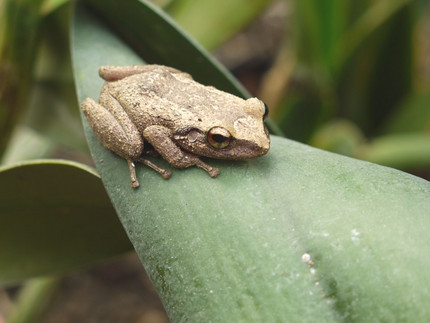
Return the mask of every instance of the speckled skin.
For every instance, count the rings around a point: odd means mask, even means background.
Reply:
[[[245,100],[209,86],[205,86],[194,81],[190,75],[169,67],[157,65],[146,65],[142,66],[102,66],[99,71],[100,76],[106,80],[100,93],[99,103],[90,98],[85,99],[81,107],[90,125],[104,146],[127,160],[130,167],[133,188],[139,186],[135,173],[133,161],[139,161],[153,168],[166,178],[170,177],[170,172],[158,167],[142,157],[145,141],[149,142],[153,147],[168,163],[177,168],[183,168],[195,165],[205,169],[213,178],[219,174],[219,170],[208,165],[201,161],[198,156],[202,156],[223,159],[239,159],[256,157],[266,154],[270,145],[270,139],[263,123],[263,116],[265,112],[264,104],[256,98]],[[208,132],[219,126],[223,131],[227,130],[231,137],[228,146],[223,148],[216,148],[208,142]]]

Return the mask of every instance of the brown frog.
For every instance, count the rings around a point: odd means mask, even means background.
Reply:
[[[145,143],[149,143],[169,164],[176,168],[184,168],[195,165],[205,170],[211,177],[215,177],[221,172],[200,160],[200,156],[221,159],[243,159],[261,156],[268,152],[270,145],[269,133],[262,122],[269,112],[266,105],[256,97],[245,100],[210,86],[205,86],[193,80],[190,75],[173,68],[159,65],[137,65],[133,66],[101,66],[98,74],[105,80],[98,103],[90,98],[84,100],[81,107],[91,127],[105,147],[128,161],[131,177],[131,185],[135,188],[139,186],[136,175],[134,162],[140,162],[154,169],[166,179],[171,176],[171,172],[161,168],[143,157]]]

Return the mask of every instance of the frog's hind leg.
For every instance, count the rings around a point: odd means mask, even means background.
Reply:
[[[135,167],[135,165],[132,160],[127,160],[128,165],[130,173],[131,181],[131,185],[133,188],[137,188],[140,185],[137,179]]]
[[[159,70],[167,71],[173,74],[177,74],[183,77],[189,79],[193,78],[188,74],[171,67],[159,65],[130,65],[128,66],[101,66],[99,69],[99,76],[103,78],[106,81],[110,82],[120,80],[126,77],[138,74],[146,73],[151,72],[158,69]]]
[[[144,141],[137,128],[133,123],[117,101],[111,95],[102,95],[99,103],[90,98],[84,100],[81,107],[90,125],[94,132],[105,147],[120,156],[127,160],[129,166],[132,185],[132,187],[138,187],[139,183],[136,178],[136,174],[133,162],[139,159],[143,151],[144,145]]]

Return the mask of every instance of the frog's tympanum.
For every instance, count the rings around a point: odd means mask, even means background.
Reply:
[[[171,172],[161,168],[142,156],[150,149],[157,151],[172,167],[183,168],[195,165],[205,170],[211,177],[215,177],[221,172],[217,169],[203,162],[200,157],[237,160],[261,156],[268,152],[270,144],[269,135],[263,123],[268,111],[264,103],[255,97],[245,100],[209,86],[205,86],[193,80],[190,75],[170,67],[155,65],[146,65],[142,66],[102,66],[99,70],[99,75],[105,80],[98,103],[90,98],[84,100],[81,107],[91,127],[103,145],[108,149],[127,160],[130,170],[132,187],[138,187],[139,183],[136,177],[134,162],[140,162],[154,169],[165,178],[170,178]]]

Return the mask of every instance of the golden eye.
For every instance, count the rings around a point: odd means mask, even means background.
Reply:
[[[207,140],[212,147],[220,149],[225,148],[230,144],[232,137],[230,133],[225,129],[221,127],[215,127],[210,129],[207,135]]]

